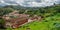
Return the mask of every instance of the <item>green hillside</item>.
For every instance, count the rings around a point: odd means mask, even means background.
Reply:
[[[10,14],[8,13],[12,12],[12,9],[14,11],[15,10],[19,11],[19,14],[24,14],[22,13],[27,14],[31,15],[29,16],[37,15],[42,17],[42,20],[40,21],[35,21],[27,24],[18,28],[14,29],[10,28],[6,28],[6,30],[60,30],[60,5],[53,5],[55,6],[46,7],[42,7],[37,9],[33,8],[32,9],[30,8],[26,9],[28,8],[22,9],[24,8],[20,9],[16,9],[19,7],[16,8],[12,7],[6,7],[8,6],[1,8],[0,9],[0,16],[2,16],[6,14]],[[1,21],[0,22],[2,24],[5,22],[1,19],[3,18],[0,18]],[[6,8],[6,9],[5,10],[5,8]],[[28,12],[25,12],[26,11]],[[2,21],[4,22],[1,22]]]

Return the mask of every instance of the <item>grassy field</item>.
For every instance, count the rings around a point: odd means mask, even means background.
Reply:
[[[16,29],[7,28],[9,29],[6,30],[60,30],[60,13],[59,13],[56,15],[48,17],[41,21],[35,21],[27,24]]]

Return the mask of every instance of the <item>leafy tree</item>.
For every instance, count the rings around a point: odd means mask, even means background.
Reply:
[[[2,16],[9,13],[13,11],[13,9],[9,8],[0,8],[0,16]]]

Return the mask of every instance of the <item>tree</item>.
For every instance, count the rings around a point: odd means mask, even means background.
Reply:
[[[13,11],[13,9],[11,8],[0,8],[0,16],[2,16],[9,13]]]

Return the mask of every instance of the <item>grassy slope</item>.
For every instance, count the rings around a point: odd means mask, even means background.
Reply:
[[[26,29],[35,30],[51,30],[53,28],[55,28],[54,23],[60,23],[60,13],[59,13],[54,16],[48,17],[41,21],[38,21],[32,22],[23,26],[19,28],[13,30],[28,30]],[[10,29],[6,29],[9,30],[10,30]],[[11,30],[12,30],[13,29],[11,29]],[[55,29],[53,29],[53,30],[54,30]]]

